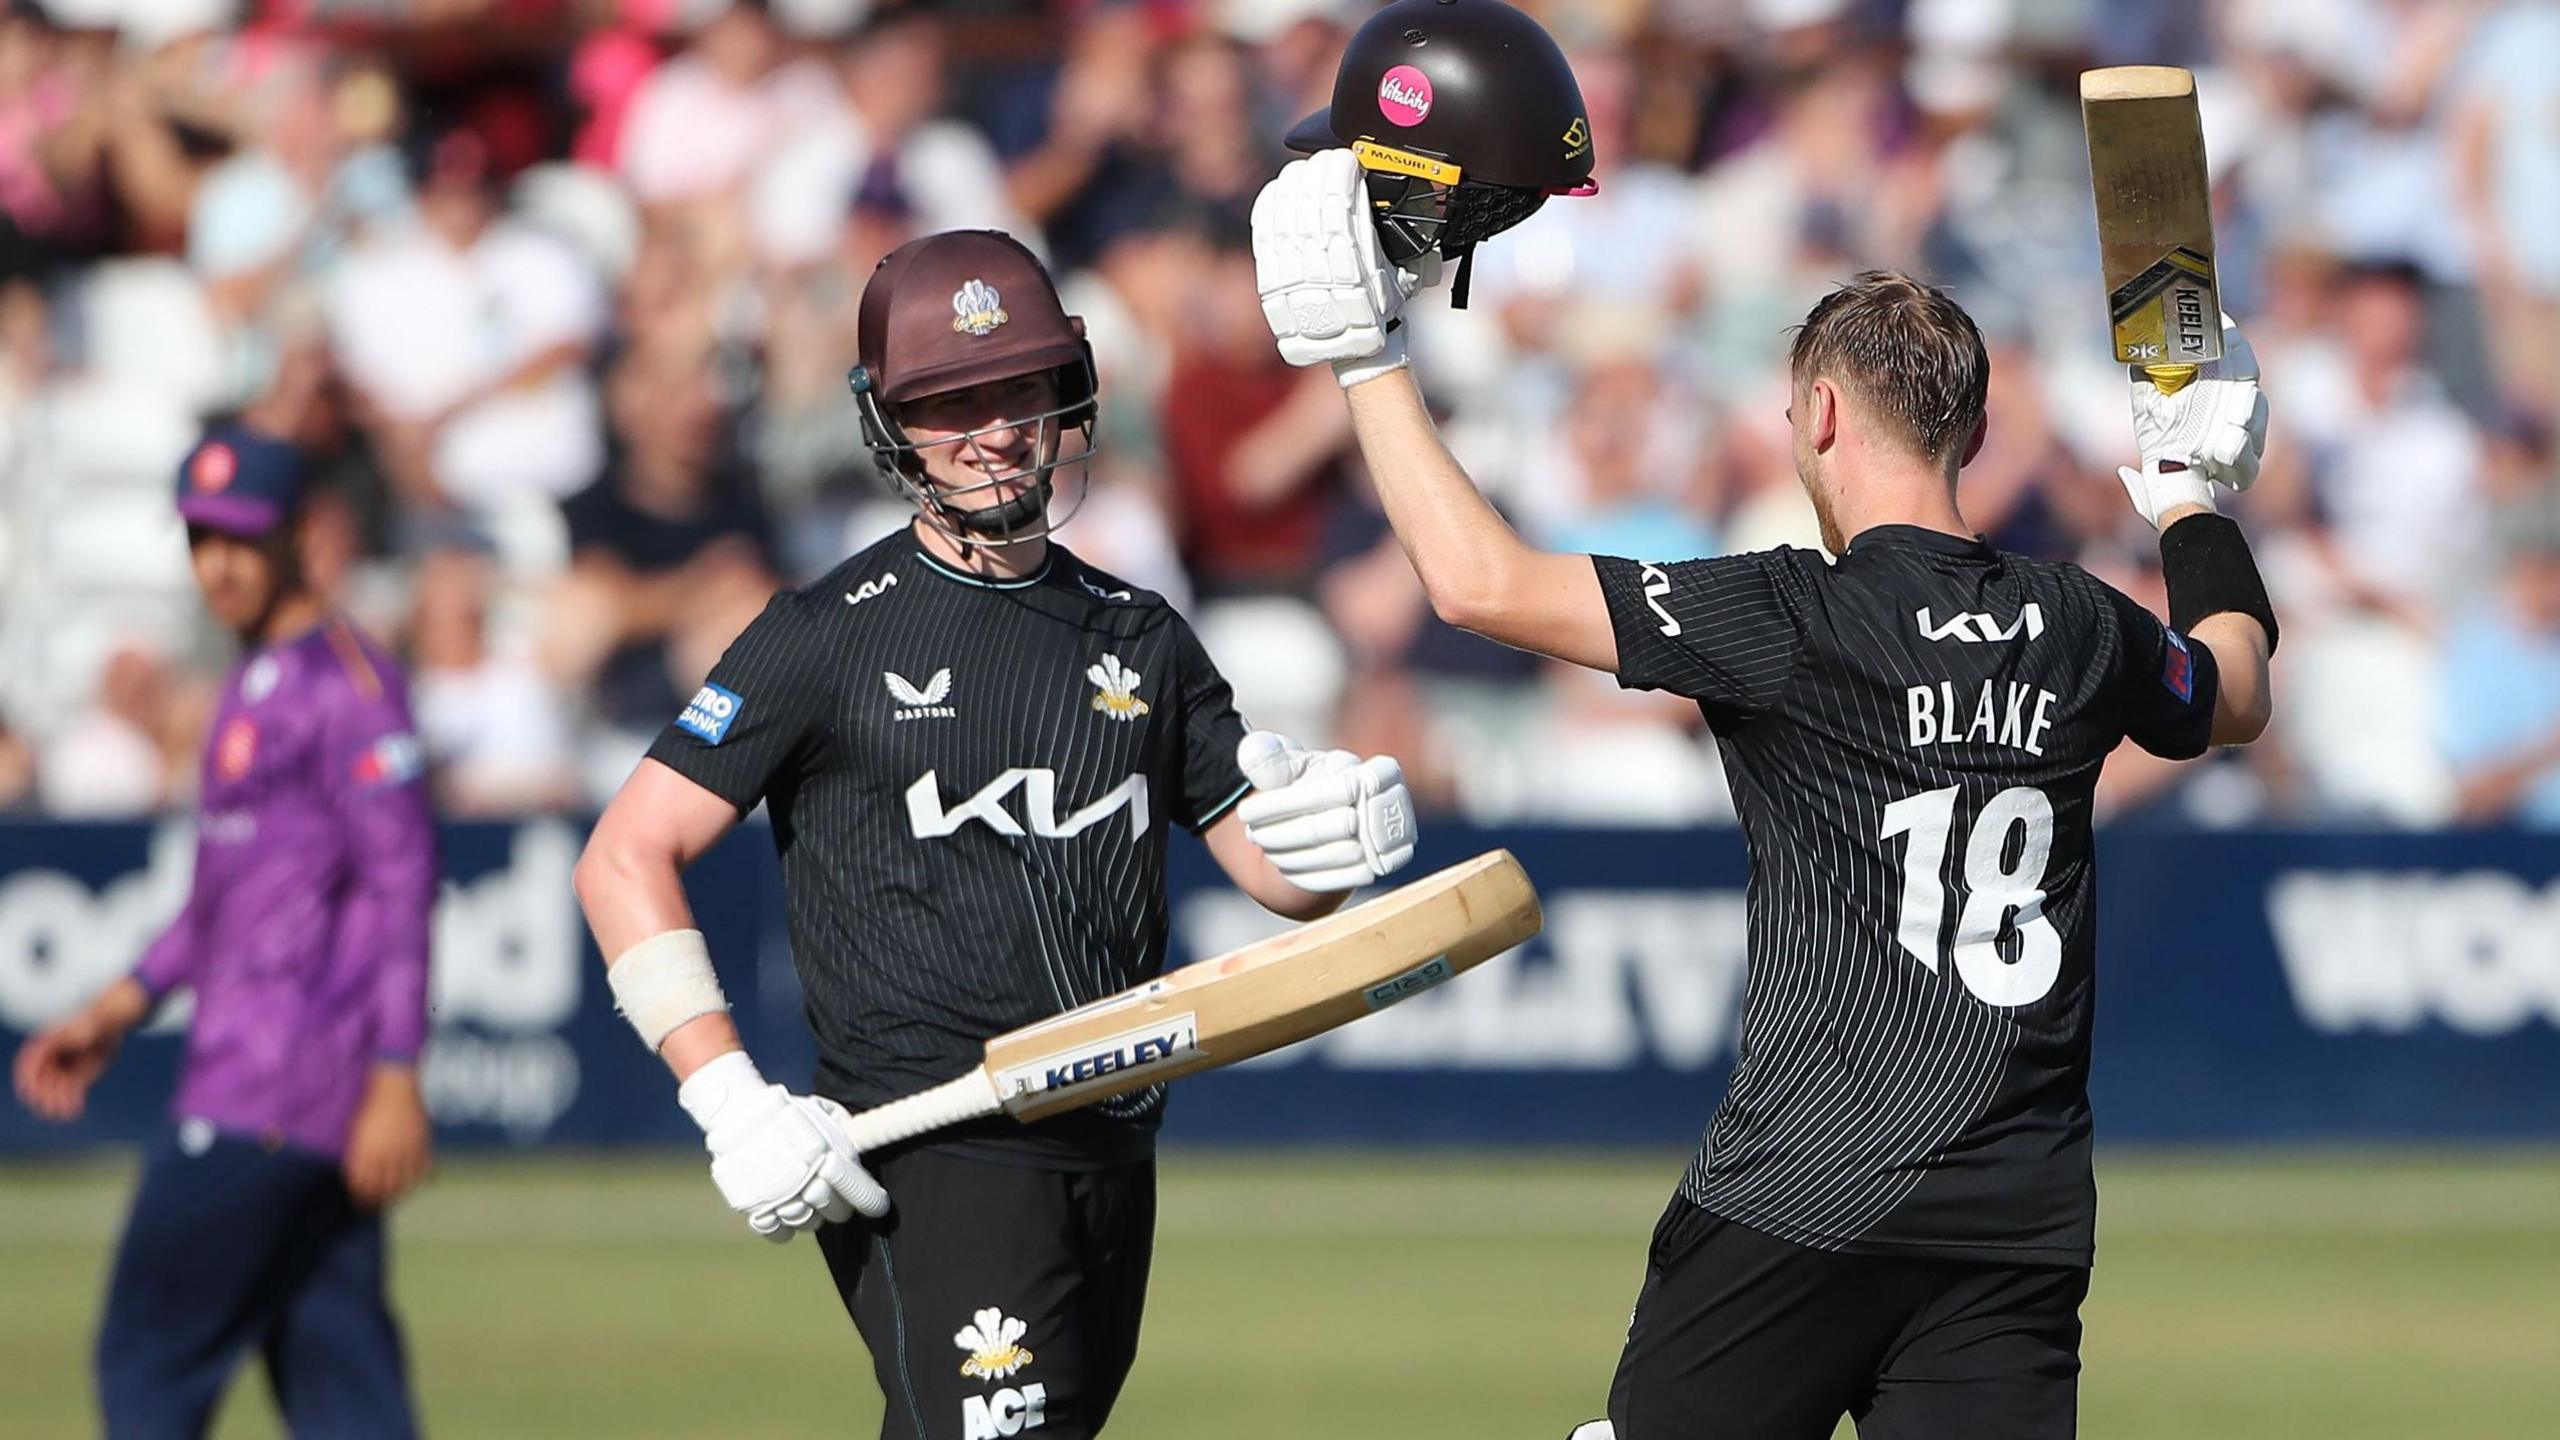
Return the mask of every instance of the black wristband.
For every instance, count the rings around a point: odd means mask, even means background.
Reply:
[[[2258,620],[2267,634],[2270,655],[2274,652],[2279,629],[2267,593],[2242,529],[2228,517],[2203,512],[2179,520],[2161,534],[2160,547],[2172,626],[2182,632],[2191,631],[2195,623],[2215,613],[2239,613]]]

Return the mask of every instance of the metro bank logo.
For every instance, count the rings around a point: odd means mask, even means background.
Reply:
[[[677,727],[713,746],[721,744],[741,711],[743,703],[741,696],[718,685],[705,683],[696,693],[676,721]]]

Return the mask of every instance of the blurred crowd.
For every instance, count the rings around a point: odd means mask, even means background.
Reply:
[[[844,386],[856,297],[875,259],[909,236],[959,225],[1006,228],[1047,256],[1096,343],[1104,406],[1084,504],[1062,537],[1089,560],[1181,603],[1256,723],[1403,758],[1425,802],[1478,819],[1685,824],[1729,813],[1712,746],[1693,709],[1457,635],[1431,617],[1366,487],[1331,380],[1280,366],[1259,317],[1244,216],[1290,121],[1323,103],[1357,0],[17,0],[0,35],[0,808],[103,817],[184,805],[224,646],[197,619],[168,485],[200,424],[235,415],[299,441],[324,485],[313,573],[332,598],[407,655],[443,805],[457,816],[582,809],[600,802],[772,588],[810,579],[905,518],[872,472]],[[2108,363],[2075,74],[2095,63],[2181,63],[2200,72],[2226,302],[2255,338],[2276,418],[2262,483],[2234,508],[2254,535],[2285,623],[2274,743],[2191,767],[2118,756],[2101,797],[2125,822],[2560,823],[2560,520],[2551,441],[2560,398],[2560,4],[2545,0],[1549,0],[1531,5],[1572,51],[1592,115],[1601,192],[1557,201],[1480,251],[1466,310],[1433,300],[1415,325],[1417,362],[1454,447],[1516,523],[1545,546],[1667,559],[1818,539],[1791,473],[1783,363],[1789,327],[1827,286],[1864,266],[1905,267],[1951,287],[1983,325],[1995,358],[1989,443],[1964,476],[1965,513],[2003,547],[2079,560],[2158,607],[2156,553],[2112,473],[2133,455],[2122,371]]]

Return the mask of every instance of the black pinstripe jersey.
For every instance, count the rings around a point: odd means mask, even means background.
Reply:
[[[1160,597],[1091,568],[1054,543],[1036,575],[998,584],[941,565],[902,530],[805,588],[778,595],[731,647],[650,755],[745,811],[765,803],[781,859],[794,957],[819,1055],[818,1092],[860,1109],[964,1074],[987,1038],[1131,986],[1162,970],[1167,928],[1164,868],[1168,823],[1204,829],[1246,790],[1234,753],[1244,731],[1229,689],[1182,618]],[[1145,1155],[1164,1101],[1159,1087],[1026,1128],[1005,1120],[950,1134],[944,1144],[1072,1167]]]
[[[1737,1067],[1682,1186],[1689,1200],[1740,1223],[1809,1246],[2079,1265],[2090,1262],[2095,1209],[2087,1086],[2094,979],[2091,799],[2101,761],[2125,737],[2164,757],[2190,758],[2207,748],[2216,684],[2211,655],[2081,568],[1999,553],[1981,542],[1902,525],[1861,533],[1835,565],[1792,549],[1657,566],[1604,557],[1595,561],[1618,639],[1621,684],[1694,697],[1716,734],[1749,851],[1749,960]]]

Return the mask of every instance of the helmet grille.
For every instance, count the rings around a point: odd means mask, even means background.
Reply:
[[[1401,267],[1434,250],[1452,261],[1463,256],[1475,245],[1522,222],[1541,207],[1547,197],[1544,191],[1468,180],[1447,188],[1420,178],[1391,172],[1371,171],[1365,176],[1386,258]]]
[[[1439,241],[1444,254],[1460,251],[1521,223],[1540,208],[1548,196],[1540,190],[1463,180],[1455,189]]]

